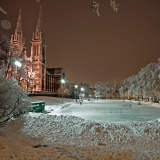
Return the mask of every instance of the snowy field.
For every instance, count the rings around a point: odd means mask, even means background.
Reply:
[[[86,100],[84,100],[81,106],[79,102],[75,103],[69,103],[71,104],[67,106],[69,107],[65,107],[62,109],[55,108],[51,106],[46,108],[47,109],[52,113],[48,113],[50,114],[55,115],[59,115],[70,116],[70,115],[78,117],[85,119],[92,120],[108,122],[115,122],[134,121],[147,121],[151,120],[158,119],[160,114],[160,108],[148,105],[144,105],[144,104],[139,105],[136,103],[111,100],[97,100],[93,102]]]
[[[21,160],[65,160],[128,160],[159,160],[160,155],[159,151],[160,145],[160,119],[150,120],[152,121],[134,122],[103,122],[93,120],[89,120],[83,119],[79,117],[62,115],[52,115],[41,113],[29,113],[15,120],[10,123],[4,128],[0,128],[0,160],[6,160],[10,159]],[[61,98],[46,97],[48,98],[40,97],[34,97],[34,99],[41,100],[45,100],[47,105],[48,109],[52,110],[56,109],[60,110],[72,103],[75,101],[68,99],[64,99],[64,104],[61,104]],[[149,104],[153,106],[159,107],[159,104]]]

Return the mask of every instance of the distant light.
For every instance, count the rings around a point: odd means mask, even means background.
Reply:
[[[75,85],[75,88],[78,88],[78,85]]]
[[[11,27],[11,23],[7,20],[2,20],[1,22],[1,26],[6,29],[10,29]]]
[[[64,84],[65,82],[65,80],[63,79],[61,79],[61,83]]]
[[[21,67],[21,63],[19,61],[15,61],[15,65],[19,67]]]
[[[84,88],[81,88],[81,91],[84,91]]]

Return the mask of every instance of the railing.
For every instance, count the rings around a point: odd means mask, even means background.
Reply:
[[[29,92],[28,91],[28,96],[45,96],[58,97],[58,93],[52,92],[48,92],[36,91],[31,92],[33,93]]]

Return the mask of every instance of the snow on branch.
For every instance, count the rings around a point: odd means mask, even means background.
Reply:
[[[24,91],[22,91],[19,85],[17,80],[13,77],[9,79],[6,79],[5,73],[6,71],[6,65],[3,61],[2,64],[0,66],[0,128],[5,126],[6,123],[13,118],[17,117],[29,111],[31,106],[30,101],[28,97],[28,93]]]
[[[91,13],[94,12],[96,12],[98,16],[100,16],[99,9],[99,3],[98,3],[93,0],[92,0],[91,5]]]
[[[7,14],[7,12],[0,7],[0,11],[5,14]]]
[[[113,9],[113,10],[117,12],[119,4],[116,4],[115,0],[110,0],[110,4]]]

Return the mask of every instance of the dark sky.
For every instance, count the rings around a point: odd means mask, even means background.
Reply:
[[[94,86],[96,82],[100,81],[105,82],[109,81],[118,82],[132,75],[137,74],[140,69],[144,67],[149,63],[156,62],[160,56],[160,0],[115,0],[119,5],[118,12],[113,11],[110,5],[110,0],[95,0],[100,3],[100,18],[94,13],[90,13],[91,4],[91,0],[43,0],[39,3],[34,0],[0,0],[0,7],[7,11],[6,15],[0,12],[0,20],[7,20],[11,22],[11,29],[5,29],[0,25],[0,31],[9,36],[14,33],[18,17],[19,9],[22,9],[22,18],[23,34],[26,40],[26,47],[29,54],[30,50],[32,34],[35,30],[39,12],[39,7],[42,6],[43,25],[47,43],[47,67],[64,67],[66,74],[66,80],[69,82],[82,83],[88,83],[92,86]]]

